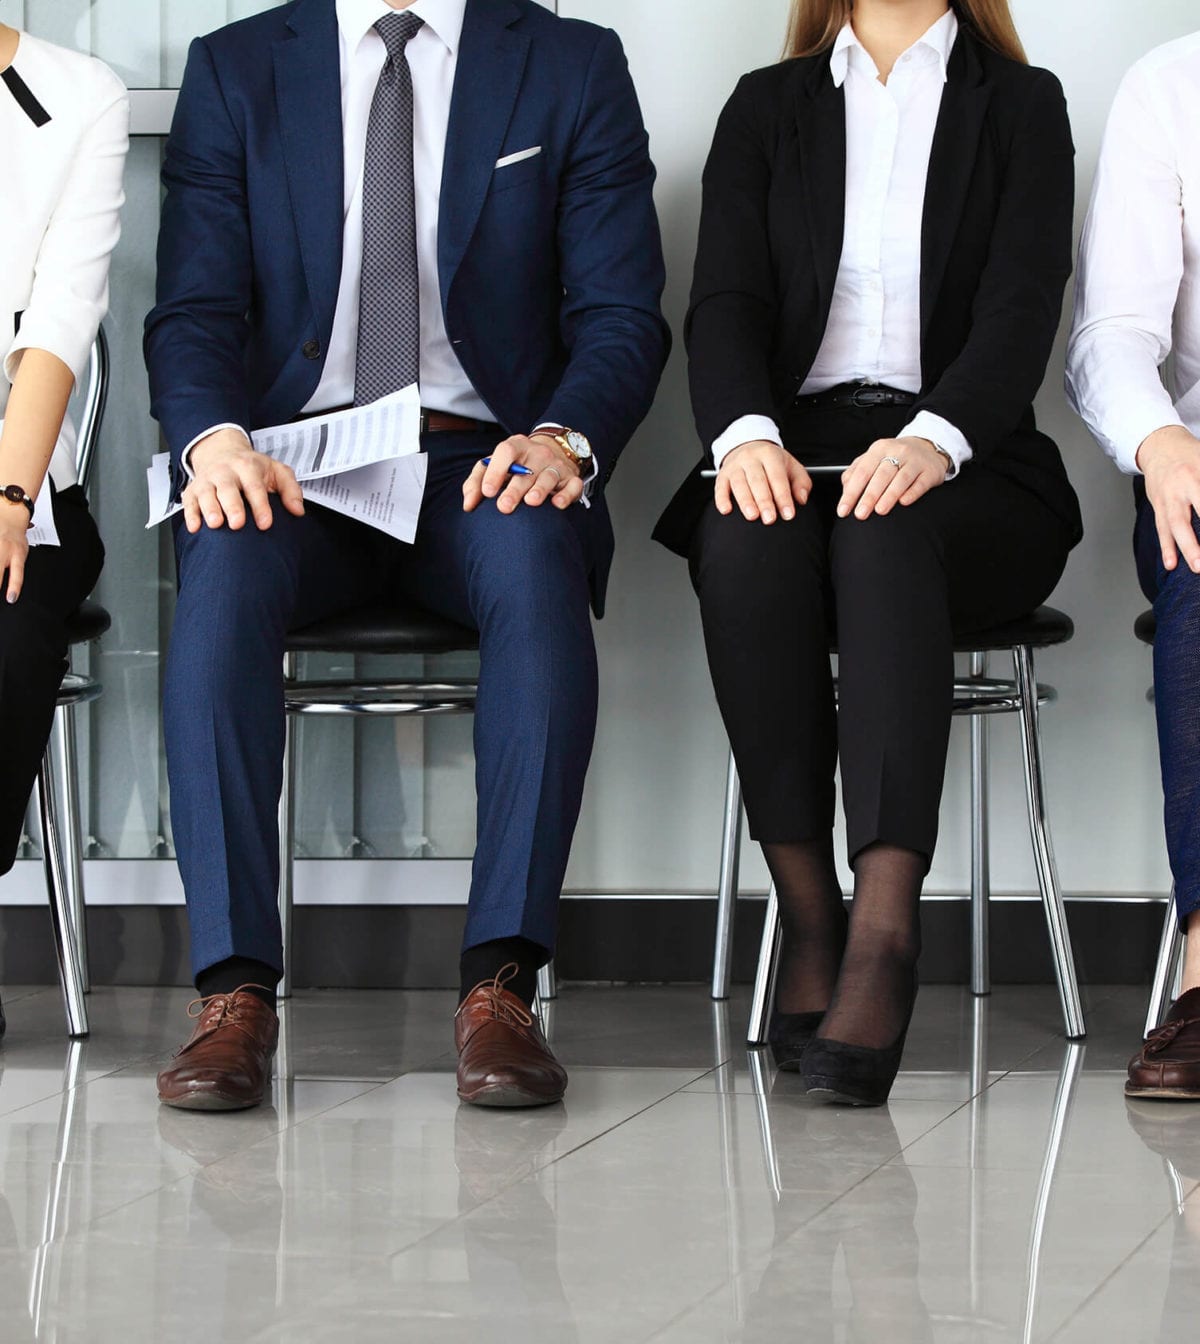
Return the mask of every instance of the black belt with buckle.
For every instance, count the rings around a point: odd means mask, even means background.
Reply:
[[[912,405],[917,401],[917,394],[882,385],[863,382],[842,384],[820,393],[796,396],[794,404],[797,408],[826,409],[900,407]]]

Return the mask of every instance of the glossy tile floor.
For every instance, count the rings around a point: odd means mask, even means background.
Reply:
[[[907,1341],[1184,1341],[1200,1320],[1200,1107],[1126,1103],[1120,1087],[1147,997],[1136,988],[1089,991],[1089,1041],[1070,1047],[1060,1038],[1053,990],[1001,988],[986,1002],[942,986],[922,993],[903,1073],[887,1110],[853,1111],[818,1106],[741,1045],[747,1004],[711,1005],[702,989],[566,989],[549,1011],[551,1036],[573,1076],[565,1105],[537,1112],[486,1112],[457,1107],[448,1042],[452,999],[443,993],[305,993],[288,1005],[273,1105],[241,1115],[203,1116],[158,1109],[152,1075],[184,1029],[184,991],[98,990],[92,996],[93,1038],[72,1048],[64,1039],[57,989],[5,989],[10,1032],[0,1049],[0,1341],[75,1344],[276,1341],[494,1341],[514,1344]]]

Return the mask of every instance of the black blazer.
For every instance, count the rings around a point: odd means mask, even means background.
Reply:
[[[982,464],[1028,488],[1062,517],[1077,542],[1083,531],[1078,503],[1055,444],[1037,430],[1031,404],[1045,374],[1071,269],[1074,196],[1074,151],[1064,96],[1055,75],[1005,59],[960,29],[951,57],[932,148],[922,234],[921,325],[923,386],[916,407],[939,414],[961,430],[974,450],[967,472]],[[832,82],[829,52],[762,69],[743,77],[721,115],[704,175],[703,207],[691,305],[685,328],[694,412],[705,454],[657,524],[655,539],[683,555],[712,488],[699,471],[712,466],[711,443],[738,418],[751,412],[772,416],[786,435],[790,409],[817,355],[828,321],[844,235],[846,140],[844,92]]]

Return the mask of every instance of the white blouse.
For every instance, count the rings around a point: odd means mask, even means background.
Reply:
[[[827,327],[815,361],[801,390],[805,394],[820,393],[845,382],[866,381],[918,393],[922,385],[920,326],[921,239],[929,162],[951,54],[960,28],[951,9],[898,59],[886,85],[879,83],[879,70],[848,22],[842,29],[831,54],[831,78],[846,94],[846,176],[844,241]],[[951,456],[954,473],[973,456],[969,442],[955,426],[929,411],[919,411],[898,435],[928,439]],[[740,444],[759,439],[782,443],[781,433],[772,418],[750,414],[733,423],[712,446],[716,464]]]
[[[22,32],[10,75],[0,83],[0,180],[3,184],[4,208],[0,213],[0,423],[23,351],[35,347],[61,358],[80,382],[86,374],[91,346],[108,305],[108,265],[120,232],[124,162],[128,147],[129,103],[124,85],[108,67],[94,58],[55,46]],[[75,428],[67,417],[49,467],[56,489],[75,483]]]

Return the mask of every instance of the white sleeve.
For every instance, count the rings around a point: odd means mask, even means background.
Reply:
[[[210,427],[186,445],[180,456],[180,462],[189,480],[194,479],[194,472],[191,465],[191,454],[194,447],[205,439],[218,431],[226,429],[236,431],[245,437],[248,445],[252,446],[252,440],[246,430],[240,425],[233,423],[224,423]]]
[[[120,211],[124,202],[123,173],[128,144],[129,100],[123,86],[111,72],[97,64],[103,78],[103,98],[78,147],[39,249],[30,300],[21,318],[20,329],[3,361],[7,379],[14,381],[23,351],[38,348],[56,356],[73,371],[77,383],[83,379],[99,325],[108,308],[108,274],[111,255],[120,236]]]
[[[958,475],[963,465],[973,457],[973,450],[961,431],[944,418],[928,411],[919,411],[897,437],[913,436],[926,439],[950,456],[953,466],[946,479],[952,479]]]
[[[737,448],[748,442],[767,441],[783,446],[782,436],[775,422],[769,417],[758,414],[751,414],[740,418],[727,428],[712,445],[712,454],[715,466],[720,470],[724,457]]]
[[[1066,389],[1069,400],[1102,447],[1127,474],[1140,474],[1135,455],[1146,438],[1159,428],[1182,424],[1159,370],[1171,350],[1173,317],[1184,273],[1182,186],[1173,145],[1174,132],[1192,133],[1192,127],[1173,127],[1158,113],[1147,75],[1135,66],[1119,89],[1106,131],[1080,252],[1073,327],[1068,351]]]

